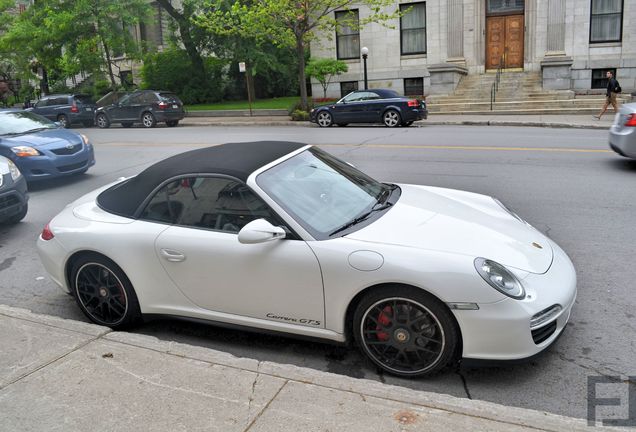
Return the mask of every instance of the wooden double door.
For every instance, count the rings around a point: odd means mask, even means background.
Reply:
[[[507,16],[492,16],[486,17],[486,69],[497,69],[501,63],[504,68],[522,68],[524,61],[524,15],[509,15]]]

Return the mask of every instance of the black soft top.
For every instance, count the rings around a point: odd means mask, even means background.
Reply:
[[[306,144],[280,141],[261,141],[258,142],[233,143],[198,149],[179,154],[163,160],[149,167],[136,176],[123,182],[117,184],[99,194],[96,201],[99,207],[111,213],[127,217],[134,217],[137,210],[150,194],[165,181],[172,178],[192,174],[219,174],[233,177],[245,183],[250,174],[259,168],[307,145]]]

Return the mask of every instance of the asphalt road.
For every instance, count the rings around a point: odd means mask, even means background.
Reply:
[[[352,163],[380,180],[457,188],[495,196],[561,245],[572,258],[579,276],[579,293],[571,320],[562,337],[547,353],[529,363],[485,368],[465,368],[427,379],[410,380],[381,375],[354,350],[281,337],[259,335],[170,320],[149,323],[135,331],[163,339],[205,346],[246,357],[289,363],[397,385],[586,418],[588,375],[617,375],[624,379],[636,375],[636,299],[635,292],[636,212],[636,163],[608,152],[606,131],[530,128],[426,126],[417,128],[388,129],[380,127],[335,128],[323,129],[299,127],[192,127],[141,129],[82,130],[94,141],[98,164],[81,177],[31,186],[30,210],[24,222],[12,227],[0,226],[0,303],[78,320],[85,320],[71,298],[58,290],[45,274],[35,251],[35,240],[45,223],[70,201],[121,176],[133,175],[157,160],[191,148],[234,141],[280,139],[316,144]],[[627,417],[627,385],[605,388],[606,396],[622,397],[623,405],[616,415]]]

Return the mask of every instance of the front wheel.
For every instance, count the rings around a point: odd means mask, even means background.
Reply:
[[[96,118],[96,123],[99,128],[109,128],[110,126],[110,122],[106,115],[104,114],[98,114]]]
[[[320,127],[329,127],[332,125],[333,121],[332,115],[328,112],[326,111],[322,111],[317,114],[317,122]]]
[[[353,321],[353,330],[355,339],[359,347],[373,363],[390,374],[406,377],[415,377],[435,374],[456,359],[460,338],[457,326],[450,312],[444,304],[429,294],[419,289],[399,286],[386,288],[372,292],[362,299],[355,311]]]
[[[401,124],[401,119],[400,115],[397,111],[393,110],[389,110],[384,113],[383,117],[383,121],[386,127],[395,127]]]
[[[87,254],[74,262],[71,271],[71,288],[77,303],[84,314],[94,323],[110,327],[114,329],[121,329],[132,326],[141,320],[141,314],[138,300],[131,283],[120,267],[111,260],[102,256],[94,254]]]
[[[156,125],[156,120],[153,114],[149,112],[145,112],[142,116],[142,123],[145,128],[154,128]]]

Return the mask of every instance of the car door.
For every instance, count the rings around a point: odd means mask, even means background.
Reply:
[[[148,204],[141,215],[142,219],[173,224],[160,234],[155,243],[156,254],[167,274],[187,298],[199,307],[212,311],[313,327],[324,327],[324,307],[322,277],[317,259],[309,246],[302,240],[291,238],[256,244],[243,244],[238,242],[238,232],[246,223],[262,217],[277,225],[282,225],[274,213],[243,183],[224,177],[196,177],[173,181],[160,190]]]
[[[384,109],[387,105],[387,101],[378,94],[372,91],[369,91],[366,98],[366,107],[365,116],[367,121],[375,123],[381,121],[381,116]]]
[[[35,105],[33,109],[33,112],[39,115],[46,117],[46,118],[54,120],[52,116],[52,109],[48,106],[49,102],[51,99],[45,97],[38,101]]]
[[[361,91],[357,91],[349,94],[335,105],[334,112],[334,122],[339,123],[347,123],[364,122],[365,100],[364,102],[365,92]]]

